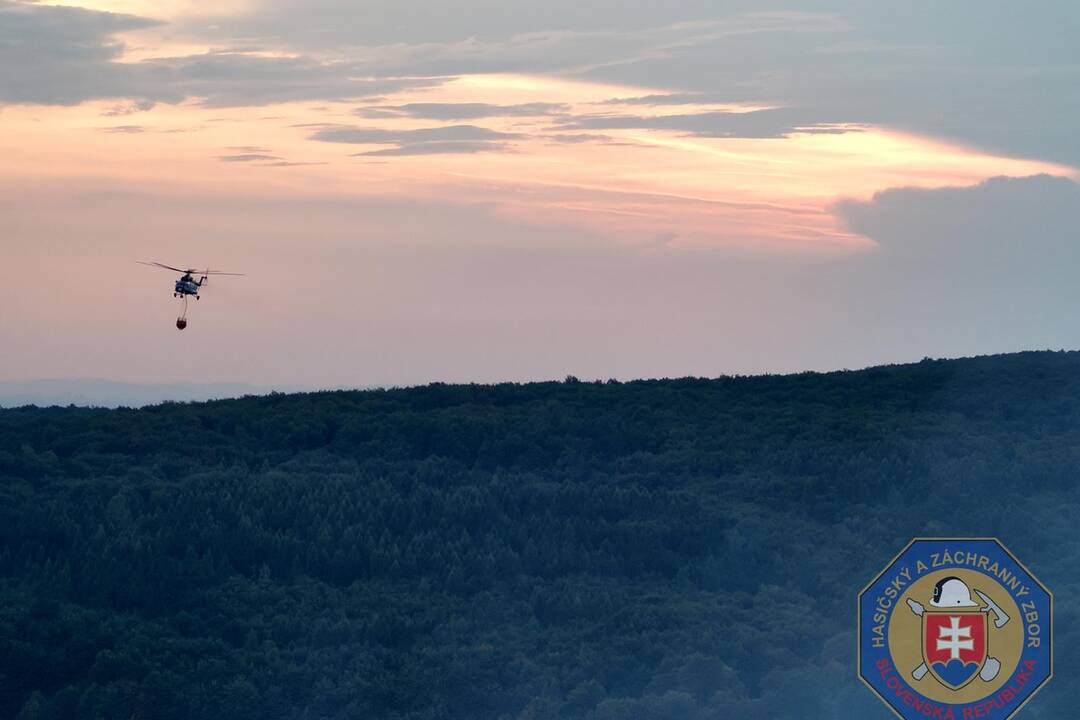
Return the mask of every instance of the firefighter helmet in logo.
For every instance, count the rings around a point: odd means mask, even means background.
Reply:
[[[1009,719],[1049,678],[1052,672],[1051,622],[1052,596],[997,540],[953,539],[949,540],[914,540],[859,596],[859,676],[904,720],[929,716],[948,718],[978,717],[993,720]]]
[[[954,576],[947,576],[935,584],[933,596],[930,601],[930,605],[936,608],[972,607],[977,605],[972,601],[969,589],[963,581]]]

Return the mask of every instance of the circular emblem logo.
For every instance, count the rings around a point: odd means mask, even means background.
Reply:
[[[1052,594],[996,539],[915,539],[859,594],[859,676],[901,719],[936,718],[1004,720],[1013,716],[1052,675]]]

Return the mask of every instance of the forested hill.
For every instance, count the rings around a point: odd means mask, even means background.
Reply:
[[[1080,502],[1080,353],[1026,353],[822,374],[605,383],[567,382],[284,395],[130,410],[20,408],[0,413],[0,718],[95,718],[572,720],[883,719],[892,716],[855,678],[855,593],[914,535],[997,535],[1056,593],[1056,678],[1022,713],[1029,720],[1075,718],[1076,675],[1080,668]]]

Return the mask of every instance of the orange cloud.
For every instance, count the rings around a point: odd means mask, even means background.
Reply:
[[[972,185],[995,175],[1074,174],[1074,169],[1050,163],[997,156],[880,127],[830,128],[830,132],[792,132],[778,137],[706,137],[675,129],[630,127],[568,132],[554,117],[642,116],[641,108],[609,101],[663,91],[545,77],[473,74],[437,86],[393,93],[366,103],[286,103],[255,109],[209,109],[195,101],[133,110],[119,119],[110,109],[115,103],[87,103],[74,107],[15,107],[0,113],[0,149],[7,160],[0,178],[107,178],[241,194],[412,196],[463,202],[484,198],[514,217],[581,224],[601,234],[628,242],[736,246],[824,251],[862,247],[866,241],[841,230],[827,209],[839,197],[867,197],[886,187]],[[419,103],[436,108],[459,104],[490,104],[491,114],[465,122],[478,130],[457,144],[438,129],[463,124],[384,110]],[[755,106],[680,104],[677,113],[751,113],[763,109]],[[355,144],[318,142],[343,128]],[[530,105],[544,111],[499,113],[497,108]],[[647,109],[650,118],[673,112],[658,105]],[[222,162],[237,154],[248,156],[246,162]],[[258,152],[230,151],[239,146],[260,148]]]

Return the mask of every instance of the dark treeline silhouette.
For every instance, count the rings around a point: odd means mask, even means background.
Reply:
[[[577,382],[456,386],[272,396],[139,409],[25,408],[0,410],[0,718],[61,718],[673,720],[889,718],[891,714],[855,679],[855,597],[859,589],[914,535],[999,536],[1056,594],[1056,678],[1023,712],[1026,719],[1075,717],[1074,677],[1080,665],[1074,592],[1080,581],[1080,353],[1026,353],[826,374],[598,383]]]

